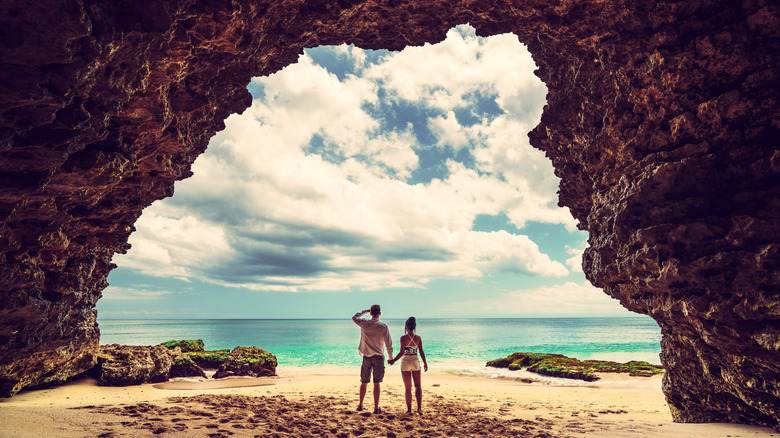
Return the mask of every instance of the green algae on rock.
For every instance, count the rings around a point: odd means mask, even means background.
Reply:
[[[167,381],[170,376],[170,371],[176,356],[182,353],[177,350],[170,350],[160,345],[154,346],[133,346],[112,344],[100,346],[95,355],[97,364],[94,369],[101,386],[122,386],[161,382]]]
[[[195,377],[208,378],[202,368],[198,365],[187,355],[182,355],[171,365],[169,378],[180,377]]]
[[[202,351],[184,353],[185,355],[194,361],[199,367],[206,369],[218,369],[223,362],[227,359],[231,351],[228,349],[222,349],[218,350]]]
[[[215,379],[233,376],[249,376],[253,377],[272,376],[276,376],[275,370],[277,365],[277,361],[276,356],[264,350],[257,347],[236,347],[231,352],[227,358],[220,366],[214,377]]]
[[[486,366],[516,370],[524,368],[531,372],[547,376],[592,381],[600,380],[596,373],[627,373],[631,376],[648,377],[663,373],[664,369],[660,366],[650,364],[643,361],[632,361],[624,363],[609,361],[588,360],[582,361],[559,354],[531,353],[516,352],[506,357],[487,362]]]
[[[190,352],[203,352],[205,347],[203,340],[197,339],[199,340],[171,340],[164,342],[160,344],[167,348],[172,349],[176,347],[180,347],[183,353]]]

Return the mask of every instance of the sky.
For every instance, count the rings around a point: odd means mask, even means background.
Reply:
[[[114,256],[115,269],[97,306],[99,318],[343,318],[377,303],[382,305],[384,317],[541,317],[634,316],[586,280],[580,266],[587,238],[566,209],[557,206],[558,180],[543,153],[531,147],[526,134],[539,123],[547,88],[533,73],[536,68],[529,53],[512,33],[481,39],[465,24],[450,30],[444,42],[396,51],[370,51],[346,45],[307,49],[297,63],[267,77],[253,78],[248,86],[254,104],[242,114],[231,115],[192,167],[195,176],[176,183],[174,196],[154,203],[145,210],[128,242],[133,246],[127,254]]]

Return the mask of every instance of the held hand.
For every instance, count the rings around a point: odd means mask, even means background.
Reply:
[[[393,365],[395,361],[393,359],[389,359],[388,361],[389,365],[393,366],[391,365]]]

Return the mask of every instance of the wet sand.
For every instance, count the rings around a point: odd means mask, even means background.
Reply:
[[[367,411],[357,412],[359,382],[355,373],[343,368],[278,368],[279,377],[250,379],[244,378],[198,381],[180,381],[125,387],[99,387],[94,379],[86,378],[58,387],[24,392],[0,402],[0,437],[121,437],[152,436],[255,437],[359,436],[363,437],[508,436],[546,437],[780,437],[780,433],[767,428],[727,424],[673,424],[661,390],[661,377],[634,378],[623,375],[603,375],[600,381],[586,384],[558,379],[529,383],[519,380],[461,376],[432,371],[423,375],[423,415],[406,415],[402,381],[397,369],[389,368],[382,388],[380,405],[386,413],[373,414],[371,384],[366,399]]]

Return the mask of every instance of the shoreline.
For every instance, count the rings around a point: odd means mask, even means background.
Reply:
[[[471,362],[481,367],[487,362],[518,352],[555,353],[583,360],[598,360],[622,362],[637,360],[660,365],[660,328],[651,318],[644,316],[635,317],[581,318],[418,318],[419,333],[425,341],[425,350],[430,363],[444,366],[450,362]],[[347,317],[326,319],[222,319],[206,320],[196,319],[174,320],[102,320],[100,341],[102,345],[117,343],[121,345],[154,345],[173,339],[202,339],[206,350],[232,349],[237,346],[258,346],[275,355],[280,365],[309,366],[325,363],[361,366],[358,351],[359,328]],[[404,332],[403,325],[405,318],[390,318],[383,314],[383,319],[389,326],[395,344]],[[318,333],[317,342],[312,343],[307,334]]]
[[[211,379],[199,382],[180,379],[162,383],[120,387],[99,387],[95,379],[87,377],[52,388],[24,391],[9,399],[0,399],[0,422],[4,425],[0,437],[16,437],[49,435],[66,437],[89,436],[212,436],[301,436],[305,431],[320,430],[322,436],[337,436],[344,433],[373,436],[446,436],[447,429],[455,436],[477,435],[483,431],[531,436],[677,437],[780,436],[778,432],[762,427],[718,423],[698,424],[674,424],[661,391],[661,376],[645,378],[618,374],[602,374],[599,381],[573,384],[562,379],[538,383],[525,383],[516,379],[455,375],[436,369],[422,374],[424,416],[404,417],[403,385],[398,367],[388,367],[383,385],[380,403],[387,413],[378,415],[355,411],[358,399],[358,370],[343,366],[283,367],[277,369],[278,377]],[[370,405],[372,398],[370,389],[365,402]]]

